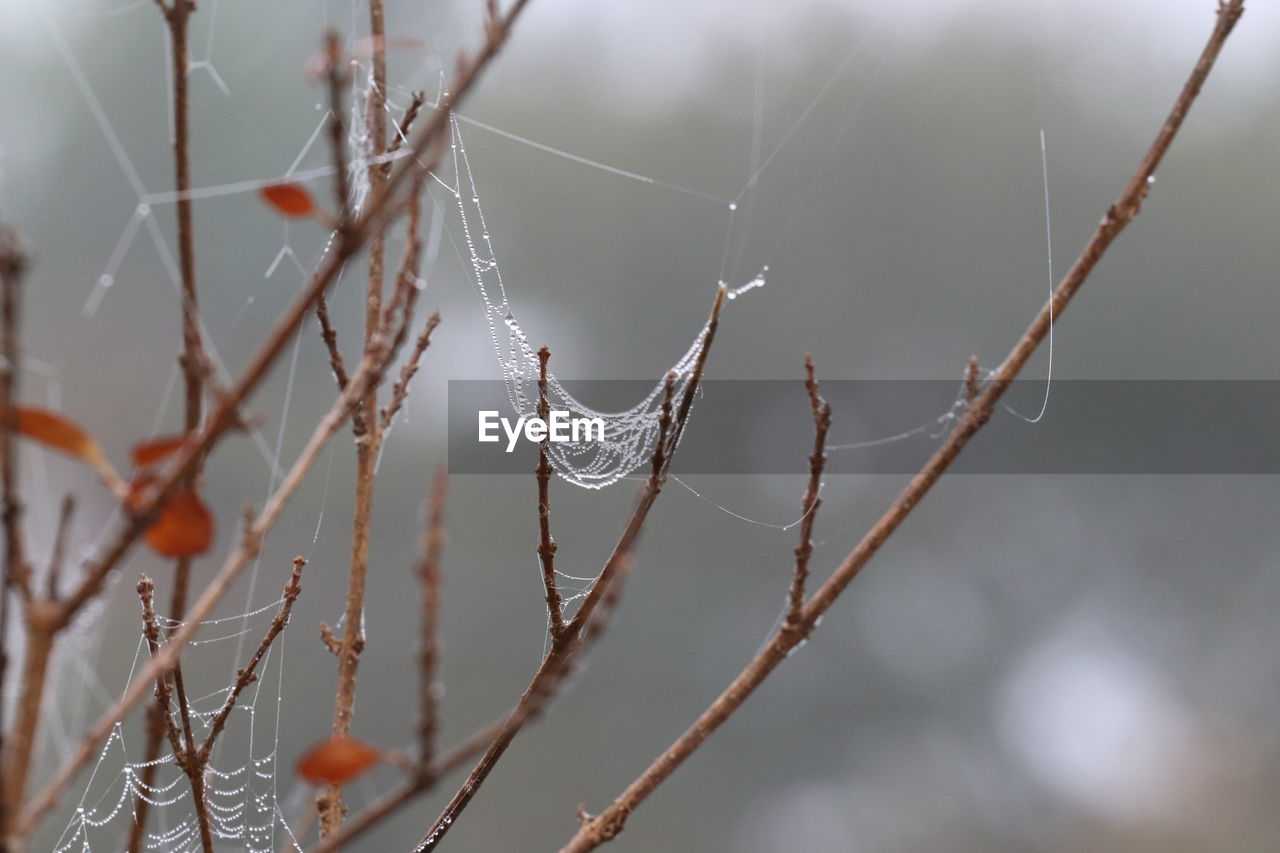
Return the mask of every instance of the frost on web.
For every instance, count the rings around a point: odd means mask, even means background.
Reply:
[[[742,187],[729,198],[628,171],[553,148],[459,114],[451,116],[451,155],[427,184],[440,210],[451,207],[449,217],[432,216],[424,269],[437,254],[443,229],[455,244],[478,292],[511,407],[517,415],[533,416],[537,411],[539,360],[517,318],[518,307],[537,297],[505,282],[462,133],[464,124],[620,177],[710,203],[728,226],[724,245],[709,248],[722,256],[719,279],[704,282],[708,304],[718,283],[731,301],[764,285],[767,265],[754,277],[741,273],[772,257],[791,233],[795,217],[770,236],[775,244],[745,266],[749,231],[757,182],[867,42],[857,42],[812,99],[788,118],[794,118],[771,149],[763,146],[764,98],[756,89],[750,162]],[[291,778],[286,765],[279,765],[278,739],[284,647],[278,639],[255,682],[242,696],[210,764],[208,804],[219,846],[252,851],[298,849],[289,826],[301,810],[277,789],[277,777]],[[89,777],[71,799],[74,804],[53,849],[63,851],[116,850],[133,824],[133,808],[139,797],[150,806],[144,850],[185,851],[200,849],[189,785],[166,748],[152,760],[142,754],[144,738],[136,715],[114,730]],[[113,212],[112,227],[120,236],[86,295],[81,322],[89,322],[111,293],[126,256],[139,244],[152,244],[177,294],[179,280],[172,252],[158,224],[178,195],[146,187],[93,91],[93,76],[83,72],[53,13],[46,16],[48,32],[133,193],[128,205]],[[604,440],[548,445],[554,468],[567,482],[593,490],[608,486],[647,464],[658,430],[661,381],[624,412],[599,412],[549,377],[548,404],[575,417],[599,418],[605,422]],[[242,664],[245,639],[259,636],[277,603],[256,609],[257,567],[249,575],[248,613],[208,622],[183,664],[206,669],[200,685],[230,684],[233,668]],[[192,199],[254,194],[266,183],[282,179],[322,185],[333,176],[323,152],[328,116],[301,132],[287,154],[294,160],[268,168],[254,164],[225,184],[198,187],[189,194]],[[351,201],[358,210],[368,199],[364,93],[370,81],[367,65],[351,75],[353,96],[347,116]],[[295,343],[273,441],[256,428],[250,434],[266,464],[269,489],[276,481],[298,357]],[[295,250],[285,223],[283,241],[266,271],[266,279],[306,278],[317,260]],[[219,0],[200,4],[211,15],[204,48],[188,71],[204,75],[226,96],[229,89],[214,64],[213,25]],[[677,394],[686,390],[706,334],[690,316],[691,345],[672,364]],[[198,741],[225,698],[228,686],[195,699],[193,726]],[[76,688],[109,705],[116,684],[105,687],[88,672],[77,671]],[[65,665],[84,667],[95,638],[87,635],[72,640]],[[878,441],[937,435],[955,417],[955,406],[936,423]],[[389,125],[399,118],[407,90],[392,85],[387,101]],[[213,336],[201,330],[219,378],[228,377]],[[157,428],[179,376],[175,368],[156,417]],[[153,13],[150,3],[120,4],[120,13]],[[255,303],[251,293],[230,324],[234,327]],[[722,507],[683,483],[692,493],[745,522],[759,523]],[[71,717],[55,728],[71,733],[84,728]],[[135,671],[148,652],[141,637],[135,650]],[[595,578],[563,576],[587,589]],[[51,390],[62,361],[49,367]],[[828,447],[853,450],[875,441]],[[142,787],[148,769],[156,775],[153,785]],[[860,107],[860,99],[848,108],[850,123]],[[323,499],[316,525],[317,537],[323,516]],[[769,526],[788,531],[796,522]],[[297,788],[298,806],[307,790]],[[68,733],[60,746],[73,743]]]
[[[471,166],[462,141],[458,119],[451,120],[454,173],[457,184],[451,191],[457,202],[465,243],[477,288],[484,304],[489,328],[512,407],[519,416],[533,417],[537,414],[539,359],[515,317],[494,252],[493,240],[485,222]],[[648,462],[658,435],[663,382],[657,382],[644,398],[625,411],[608,413],[597,411],[572,396],[549,372],[547,384],[547,403],[552,410],[566,412],[573,418],[600,418],[605,424],[603,437],[588,441],[547,443],[548,453],[556,472],[569,483],[596,490],[611,485]],[[678,400],[689,385],[708,330],[704,325],[688,349],[669,369]],[[731,299],[765,283],[766,267],[755,279],[725,294]]]
[[[113,729],[52,850],[56,853],[81,853],[122,848],[122,836],[136,824],[136,803],[144,801],[149,814],[140,849],[176,853],[202,850],[189,780],[177,766],[166,741],[160,755],[148,760],[142,753],[143,734],[131,719]],[[279,637],[258,667],[259,679],[243,691],[212,754],[205,776],[207,810],[215,843],[255,853],[275,853],[282,838],[293,840],[277,796],[278,753],[285,640]],[[188,673],[199,673],[206,667],[220,667],[241,638],[264,632],[280,601],[247,613],[204,622],[200,638],[191,643],[183,658]],[[197,744],[207,737],[213,720],[226,701],[235,677],[226,677],[227,686],[206,694],[190,696],[192,730]],[[138,638],[132,670],[136,671],[148,656],[145,638]],[[172,632],[181,624],[162,619],[162,627]],[[79,656],[77,648],[65,657]]]

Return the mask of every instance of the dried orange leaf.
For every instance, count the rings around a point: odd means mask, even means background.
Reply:
[[[110,482],[115,482],[117,478],[115,472],[98,443],[79,425],[59,414],[36,408],[17,408],[16,413],[16,424],[18,432],[51,448],[62,451],[78,458],[91,466]]]
[[[296,766],[298,774],[311,783],[341,785],[353,780],[367,771],[380,760],[382,753],[377,749],[352,737],[333,737],[314,746],[301,757]]]
[[[152,549],[163,556],[177,558],[193,556],[207,551],[212,543],[214,528],[214,517],[192,489],[179,492],[145,533],[145,539]],[[134,500],[138,496],[145,481],[135,481],[133,494]]]
[[[132,452],[134,464],[136,468],[148,467],[157,463],[168,457],[182,446],[185,440],[183,436],[151,440],[135,445]]]
[[[265,186],[259,191],[264,200],[278,212],[289,217],[303,217],[312,215],[315,209],[311,196],[306,189],[295,183],[282,183]]]

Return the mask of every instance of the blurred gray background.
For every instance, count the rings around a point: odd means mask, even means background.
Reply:
[[[1214,0],[1103,2],[960,0],[645,3],[536,0],[463,114],[512,134],[655,180],[641,182],[472,126],[462,130],[510,296],[534,345],[549,343],[561,377],[657,379],[696,335],[718,278],[738,285],[769,264],[769,285],[729,305],[709,364],[713,378],[798,379],[807,350],[827,378],[958,378],[971,353],[993,367],[1044,300],[1048,282],[1040,135],[1046,136],[1055,271],[1064,271],[1148,145],[1212,25]],[[1280,778],[1277,481],[1270,477],[946,477],[828,615],[819,632],[629,822],[616,851],[1259,851],[1280,849]],[[178,396],[165,396],[179,342],[178,302],[163,252],[174,246],[173,205],[160,204],[127,235],[138,201],[114,144],[152,194],[171,189],[164,27],[148,0],[5,0],[0,15],[0,216],[24,229],[39,251],[25,306],[25,400],[62,409],[91,428],[121,465],[132,441],[179,426]],[[713,699],[765,639],[785,597],[801,489],[807,446],[795,446],[795,477],[702,477],[669,486],[652,516],[616,622],[571,690],[518,739],[445,843],[448,850],[555,850],[574,832],[576,804],[600,810]],[[1053,374],[1067,378],[1276,379],[1280,265],[1276,8],[1253,2],[1162,169],[1147,204],[1057,326]],[[328,163],[322,140],[307,150],[325,95],[303,72],[328,24],[357,39],[366,29],[363,3],[203,0],[191,26],[195,185],[250,184],[196,204],[201,300],[211,342],[234,372],[303,280],[283,246],[309,267],[325,236],[312,223],[286,227],[257,200],[253,182]],[[443,447],[445,381],[499,376],[479,299],[447,238],[421,303],[445,316],[380,469],[356,734],[385,746],[411,743],[415,712],[416,585],[411,575],[423,496]],[[450,485],[443,635],[445,746],[504,711],[522,690],[544,650],[533,477],[455,477]],[[335,665],[316,637],[316,623],[340,617],[348,558],[353,448],[344,433],[271,536],[257,571],[235,588],[220,616],[270,605],[298,552],[311,558],[291,627],[257,703],[254,757],[270,750],[279,692],[279,804],[290,821],[303,801],[291,763],[329,728]],[[208,578],[233,543],[239,506],[263,500],[271,481],[263,447],[290,461],[335,395],[322,345],[313,323],[252,402],[263,439],[231,438],[208,464],[206,492],[219,517],[219,545],[195,570]],[[166,596],[170,567],[139,551],[61,661],[45,748],[55,758],[126,683],[139,643],[135,574],[152,573]],[[393,102],[436,84],[457,50],[475,44],[481,3],[388,2],[388,30],[424,42],[392,57]],[[592,576],[629,511],[635,484],[594,493],[553,485],[553,520],[563,572]],[[81,496],[75,539],[90,549],[112,519],[109,500],[73,462],[29,452],[23,467],[34,553],[45,553],[61,493]],[[905,477],[830,477],[813,566],[820,579],[889,503]],[[209,629],[187,676],[212,693],[236,665],[237,619]],[[407,850],[454,789],[449,782],[351,850]],[[358,352],[362,281],[351,273],[339,283],[333,306],[346,352]],[[856,413],[835,411],[833,442],[861,441]],[[119,767],[105,761],[90,800],[119,794]],[[92,834],[92,849],[115,849],[127,812]],[[351,788],[356,806],[394,782],[392,770]],[[244,764],[244,714],[221,763]],[[41,844],[51,847],[84,787],[79,786]],[[753,148],[771,161],[749,187]],[[121,732],[135,750],[142,724],[134,715]],[[1034,413],[1038,391],[1014,403]]]

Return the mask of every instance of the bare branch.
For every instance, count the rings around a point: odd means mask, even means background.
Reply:
[[[218,737],[224,729],[228,718],[242,692],[257,679],[256,669],[276,638],[284,629],[288,623],[292,608],[301,591],[300,578],[307,561],[299,556],[294,558],[292,575],[283,590],[281,603],[266,633],[245,667],[238,670],[237,679],[222,707],[211,722],[209,732],[197,755],[201,767],[207,764],[213,747]]]
[[[403,366],[399,377],[391,392],[388,404],[381,410],[381,425],[384,430],[388,427],[408,396],[409,385],[419,369],[421,359],[430,344],[432,334],[441,321],[439,313],[434,311],[427,319],[424,329],[416,340],[414,348]]]
[[[327,301],[321,294],[316,301],[316,313],[321,331],[321,336],[328,353],[331,367],[339,390],[344,389],[348,381],[348,377],[342,355],[338,347],[336,331],[332,325],[329,313]]]
[[[815,430],[813,453],[809,456],[810,472],[807,488],[802,501],[802,518],[799,544],[795,550],[795,563],[789,595],[788,610],[784,625],[787,630],[802,631],[802,610],[805,594],[805,586],[809,571],[809,560],[813,551],[812,534],[817,512],[821,502],[822,476],[826,460],[825,444],[831,421],[831,407],[821,396],[812,356],[805,354],[806,383]]]
[[[1119,232],[1138,214],[1154,174],[1226,40],[1243,11],[1243,0],[1220,1],[1215,29],[1156,138],[1117,201],[1113,203],[1074,264],[980,394],[924,467],[915,475],[898,498],[804,606],[799,617],[805,633],[812,630],[817,621],[914,508],[992,414],[996,404],[1048,332],[1052,318],[1059,317]],[[620,834],[629,815],[744,703],[751,694],[803,639],[803,632],[780,630],[694,723],[662,754],[600,815],[586,819],[561,853],[586,853]]]
[[[9,590],[16,586],[27,603],[31,600],[30,572],[26,557],[21,522],[22,508],[18,493],[17,472],[14,444],[17,422],[16,408],[19,349],[17,334],[18,289],[29,262],[29,254],[24,239],[16,230],[0,223],[0,362],[0,484],[2,505],[0,509],[5,537],[5,559],[0,590],[0,693],[5,685],[8,667]],[[9,820],[20,804],[11,801],[6,775],[9,762],[2,707],[0,707],[0,831],[7,831]]]
[[[539,445],[539,464],[536,470],[540,540],[537,550],[542,567],[545,599],[549,617],[549,630],[553,639],[558,638],[564,629],[561,598],[557,586],[554,563],[557,546],[550,531],[549,483],[552,471],[548,456],[550,438],[549,433]],[[540,363],[538,385],[539,392],[538,415],[545,423],[549,416],[547,368],[551,352],[545,345],[537,352]]]
[[[666,380],[659,436],[652,457],[652,473],[643,487],[636,507],[591,590],[544,660],[501,730],[439,817],[420,841],[416,849],[422,851],[433,849],[455,823],[514,738],[571,668],[596,609],[609,594],[616,578],[630,566],[630,557],[648,514],[665,481],[673,453],[685,424],[704,371],[727,290],[722,284],[718,289],[707,323],[703,331],[700,350],[676,414],[672,416],[674,378],[669,374]]]
[[[437,676],[439,615],[441,572],[440,558],[445,538],[443,519],[445,496],[448,483],[447,469],[440,468],[436,473],[432,487],[426,521],[424,525],[418,572],[422,586],[422,607],[419,658],[419,687],[420,691],[417,774],[423,778],[429,777],[438,726]]]

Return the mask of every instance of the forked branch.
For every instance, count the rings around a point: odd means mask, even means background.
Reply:
[[[988,421],[1001,397],[1047,334],[1053,319],[1060,316],[1117,235],[1138,215],[1157,169],[1244,8],[1243,0],[1220,1],[1214,30],[1155,139],[1117,200],[1111,205],[1081,253],[1049,299],[941,445],[871,529],[799,611],[800,631],[779,630],[699,718],[599,815],[582,820],[579,829],[560,853],[585,853],[618,836],[631,813],[729,718],[800,642],[864,566],[914,509],[979,429]]]
[[[108,576],[177,493],[215,444],[240,423],[239,407],[260,384],[319,297],[328,289],[344,266],[389,219],[404,208],[397,201],[397,193],[415,188],[438,165],[452,112],[503,45],[529,0],[516,0],[505,14],[492,16],[486,25],[484,42],[474,54],[462,60],[451,90],[443,96],[428,125],[415,135],[405,155],[389,175],[380,192],[374,193],[359,217],[351,221],[304,288],[281,315],[234,384],[221,395],[198,431],[184,444],[169,468],[129,511],[98,556],[85,566],[80,584],[44,617],[56,629],[66,627],[88,602],[99,595]],[[189,612],[187,624],[172,635],[159,653],[136,675],[118,702],[91,726],[83,739],[38,795],[24,806],[19,820],[16,807],[10,810],[9,822],[20,835],[28,835],[78,773],[84,768],[118,721],[134,707],[157,677],[172,668],[186,645],[259,548],[262,536],[271,528],[324,445],[349,414],[355,399],[353,388],[364,394],[367,384],[379,381],[386,364],[367,353],[337,402],[316,429],[305,450],[248,531],[244,541],[229,558]],[[13,801],[12,792],[5,790],[6,799]]]

